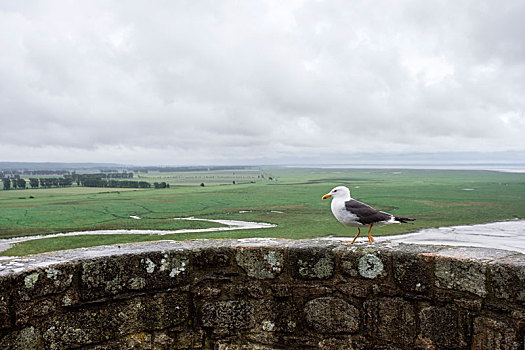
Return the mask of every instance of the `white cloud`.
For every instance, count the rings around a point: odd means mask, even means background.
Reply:
[[[0,7],[0,29],[4,34],[0,39],[0,148],[4,160],[99,161],[172,164],[265,161],[315,162],[327,159],[343,161],[353,154],[364,152],[409,152],[525,150],[525,115],[525,47],[523,41],[525,5],[518,1],[497,4],[492,2],[384,1],[379,3],[361,2],[252,1],[194,2],[91,1],[87,2],[1,2]]]

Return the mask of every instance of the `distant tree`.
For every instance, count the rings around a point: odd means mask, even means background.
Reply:
[[[38,188],[39,186],[39,182],[38,178],[29,178],[30,184],[32,188]]]
[[[11,186],[11,182],[9,178],[4,178],[3,180],[4,190],[10,190]]]
[[[51,187],[51,185],[50,178],[40,178],[39,180],[41,188],[42,187],[47,188]]]
[[[201,183],[200,186],[203,187],[206,185],[203,183]]]
[[[139,188],[150,188],[151,186],[151,184],[149,182],[141,181],[139,183],[138,181]]]
[[[234,186],[236,184],[235,180],[233,180],[232,183]]]
[[[16,180],[18,188],[22,189],[26,189],[26,183],[25,179],[21,178],[17,179],[19,180]]]
[[[72,177],[69,175],[64,175],[64,177],[58,179],[58,185],[61,187],[71,186],[73,182]]]

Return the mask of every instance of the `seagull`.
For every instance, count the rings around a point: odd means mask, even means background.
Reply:
[[[322,196],[322,200],[332,197],[331,208],[332,212],[336,219],[344,225],[358,228],[358,232],[350,243],[342,243],[348,245],[353,244],[361,232],[360,228],[363,226],[369,226],[368,237],[370,244],[374,243],[374,239],[371,235],[372,226],[380,226],[395,223],[404,223],[416,220],[411,218],[401,217],[397,217],[393,215],[376,209],[366,204],[351,198],[349,189],[344,186],[339,186],[334,188],[328,193]]]

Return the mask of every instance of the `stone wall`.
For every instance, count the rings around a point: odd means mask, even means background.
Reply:
[[[472,248],[457,248],[387,244],[345,246],[325,240],[305,240],[299,241],[250,239],[182,242],[162,242],[76,250],[35,256],[0,260],[0,349],[11,349],[305,349],[523,349],[525,332],[525,256],[511,252]]]

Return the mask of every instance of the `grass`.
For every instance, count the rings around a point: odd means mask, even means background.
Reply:
[[[200,185],[200,183],[204,183],[207,185],[223,185],[237,183],[237,184],[246,183],[261,182],[264,178],[264,174],[261,169],[253,168],[248,168],[246,169],[210,170],[194,171],[165,172],[153,171],[146,173],[136,173],[133,180],[142,181],[146,181],[151,183],[158,182],[166,182],[172,185]]]
[[[481,223],[525,217],[525,175],[484,171],[360,169],[316,169],[270,168],[263,171],[277,180],[235,185],[195,186],[176,186],[160,190],[137,190],[78,188],[0,191],[0,238],[19,236],[100,229],[153,229],[166,230],[213,227],[214,223],[194,221],[176,221],[171,218],[191,216],[212,219],[227,219],[268,222],[279,225],[270,229],[211,232],[195,234],[165,235],[161,239],[273,237],[297,239],[329,235],[348,236],[355,234],[354,229],[344,227],[332,217],[329,200],[321,202],[321,196],[337,185],[346,185],[351,189],[353,197],[396,215],[413,217],[417,219],[413,224],[396,225],[374,228],[374,235],[396,234],[431,227]],[[140,241],[159,240],[159,236],[141,235],[115,235],[111,236],[80,236],[42,239],[20,243],[0,255],[23,255],[63,249]],[[140,216],[141,220],[131,219],[132,215]]]

